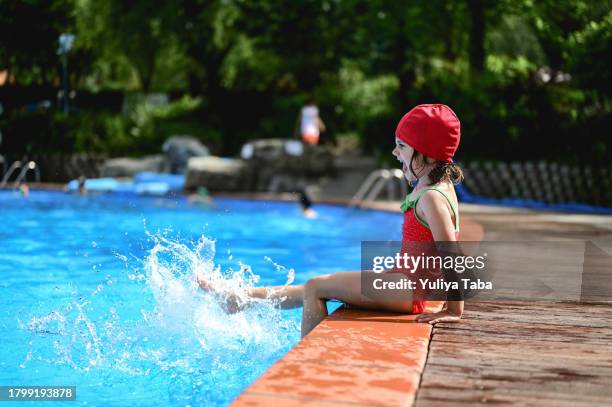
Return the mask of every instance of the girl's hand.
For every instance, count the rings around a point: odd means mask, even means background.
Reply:
[[[417,316],[416,321],[419,322],[433,324],[440,322],[458,322],[461,318],[461,314],[457,314],[447,309],[434,313],[427,313],[421,314]]]

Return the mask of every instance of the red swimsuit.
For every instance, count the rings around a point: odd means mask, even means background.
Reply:
[[[402,250],[406,250],[410,253],[410,242],[435,242],[430,229],[422,219],[416,213],[416,206],[419,199],[426,190],[434,190],[440,192],[448,201],[454,211],[456,223],[455,236],[457,240],[459,239],[458,212],[449,197],[442,191],[433,187],[428,187],[423,189],[421,193],[414,200],[406,199],[402,204],[401,208],[404,212],[404,220],[402,230]],[[423,313],[425,309],[426,300],[416,298],[413,302],[413,313]],[[414,273],[409,273],[401,270],[397,270],[412,278],[414,277]],[[425,298],[421,290],[416,290],[422,294],[417,295],[418,298]]]

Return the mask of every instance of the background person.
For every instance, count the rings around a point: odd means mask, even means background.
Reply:
[[[30,190],[28,184],[24,183],[20,183],[18,188],[20,193],[22,197],[27,198],[29,195]]]
[[[86,181],[86,177],[84,176],[80,176],[78,179],[78,186],[77,191],[79,195],[85,195],[88,193],[87,189],[85,185]]]
[[[310,198],[304,189],[301,189],[296,192],[298,196],[298,202],[300,206],[303,216],[307,218],[316,218],[318,215],[316,211],[312,207],[312,202]]]
[[[325,131],[326,129],[325,125],[319,115],[319,111],[315,99],[311,97],[306,105],[301,109],[299,121],[300,125],[300,131],[303,142],[308,144],[315,145],[319,143],[320,137],[320,133]]]

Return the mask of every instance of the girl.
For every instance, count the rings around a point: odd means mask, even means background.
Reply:
[[[463,177],[461,169],[453,163],[452,158],[460,141],[460,123],[456,115],[448,106],[440,104],[429,104],[416,106],[400,120],[395,133],[395,147],[392,154],[401,162],[405,177],[412,184],[417,184],[402,205],[404,217],[402,242],[445,242],[458,240],[459,220],[457,200],[453,185],[461,181]],[[424,313],[425,300],[413,299],[410,291],[406,291],[406,298],[401,300],[383,299],[372,300],[362,294],[361,279],[362,272],[341,272],[314,277],[303,285],[251,288],[245,293],[220,293],[205,279],[198,277],[198,282],[202,289],[223,295],[226,312],[236,312],[245,306],[250,298],[264,298],[280,300],[282,309],[303,306],[301,329],[302,338],[327,316],[326,300],[335,299],[356,307],[407,313],[418,313],[417,321],[429,323],[459,321],[463,311],[463,301],[447,301],[443,310],[435,313]]]

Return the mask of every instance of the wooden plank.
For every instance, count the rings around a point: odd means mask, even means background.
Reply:
[[[560,368],[558,367],[548,368],[544,366],[536,366],[527,370],[519,366],[495,366],[495,370],[492,369],[484,372],[480,366],[472,365],[468,367],[463,365],[441,364],[428,365],[427,371],[424,373],[424,377],[435,379],[441,376],[435,376],[443,372],[449,377],[461,376],[477,379],[506,380],[509,378],[515,381],[535,379],[533,380],[547,379],[555,381],[562,380],[571,380],[575,381],[590,380],[597,382],[602,381],[609,384],[610,371],[608,366],[601,368],[588,368],[573,366],[570,368]],[[426,387],[428,383],[422,384]]]
[[[464,320],[457,324],[439,324],[434,327],[427,361],[416,400],[417,406],[437,406],[465,404],[544,405],[564,406],[591,405],[610,405],[612,392],[612,307],[607,305],[595,305],[505,302],[472,302],[467,304]]]
[[[583,367],[571,366],[571,368],[562,368],[556,365],[541,366],[537,364],[509,365],[473,364],[466,368],[466,364],[440,363],[428,367],[426,372],[423,377],[432,380],[433,384],[439,377],[450,378],[469,378],[474,381],[481,380],[518,381],[523,381],[528,379],[541,380],[547,380],[552,382],[568,380],[567,381],[591,383],[610,383],[612,376],[609,369],[605,366],[593,367]],[[430,384],[429,381],[425,381],[422,386],[426,387]]]
[[[419,395],[416,405],[425,407],[434,406],[479,405],[483,404],[492,405],[497,404],[507,406],[552,406],[556,407],[560,406],[575,407],[578,405],[593,406],[610,406],[609,402],[599,397],[586,397],[578,395],[571,399],[560,397],[554,395],[529,392],[516,392],[510,393],[498,392],[494,393],[490,392],[473,392],[462,389],[440,389],[430,390],[424,389]]]

